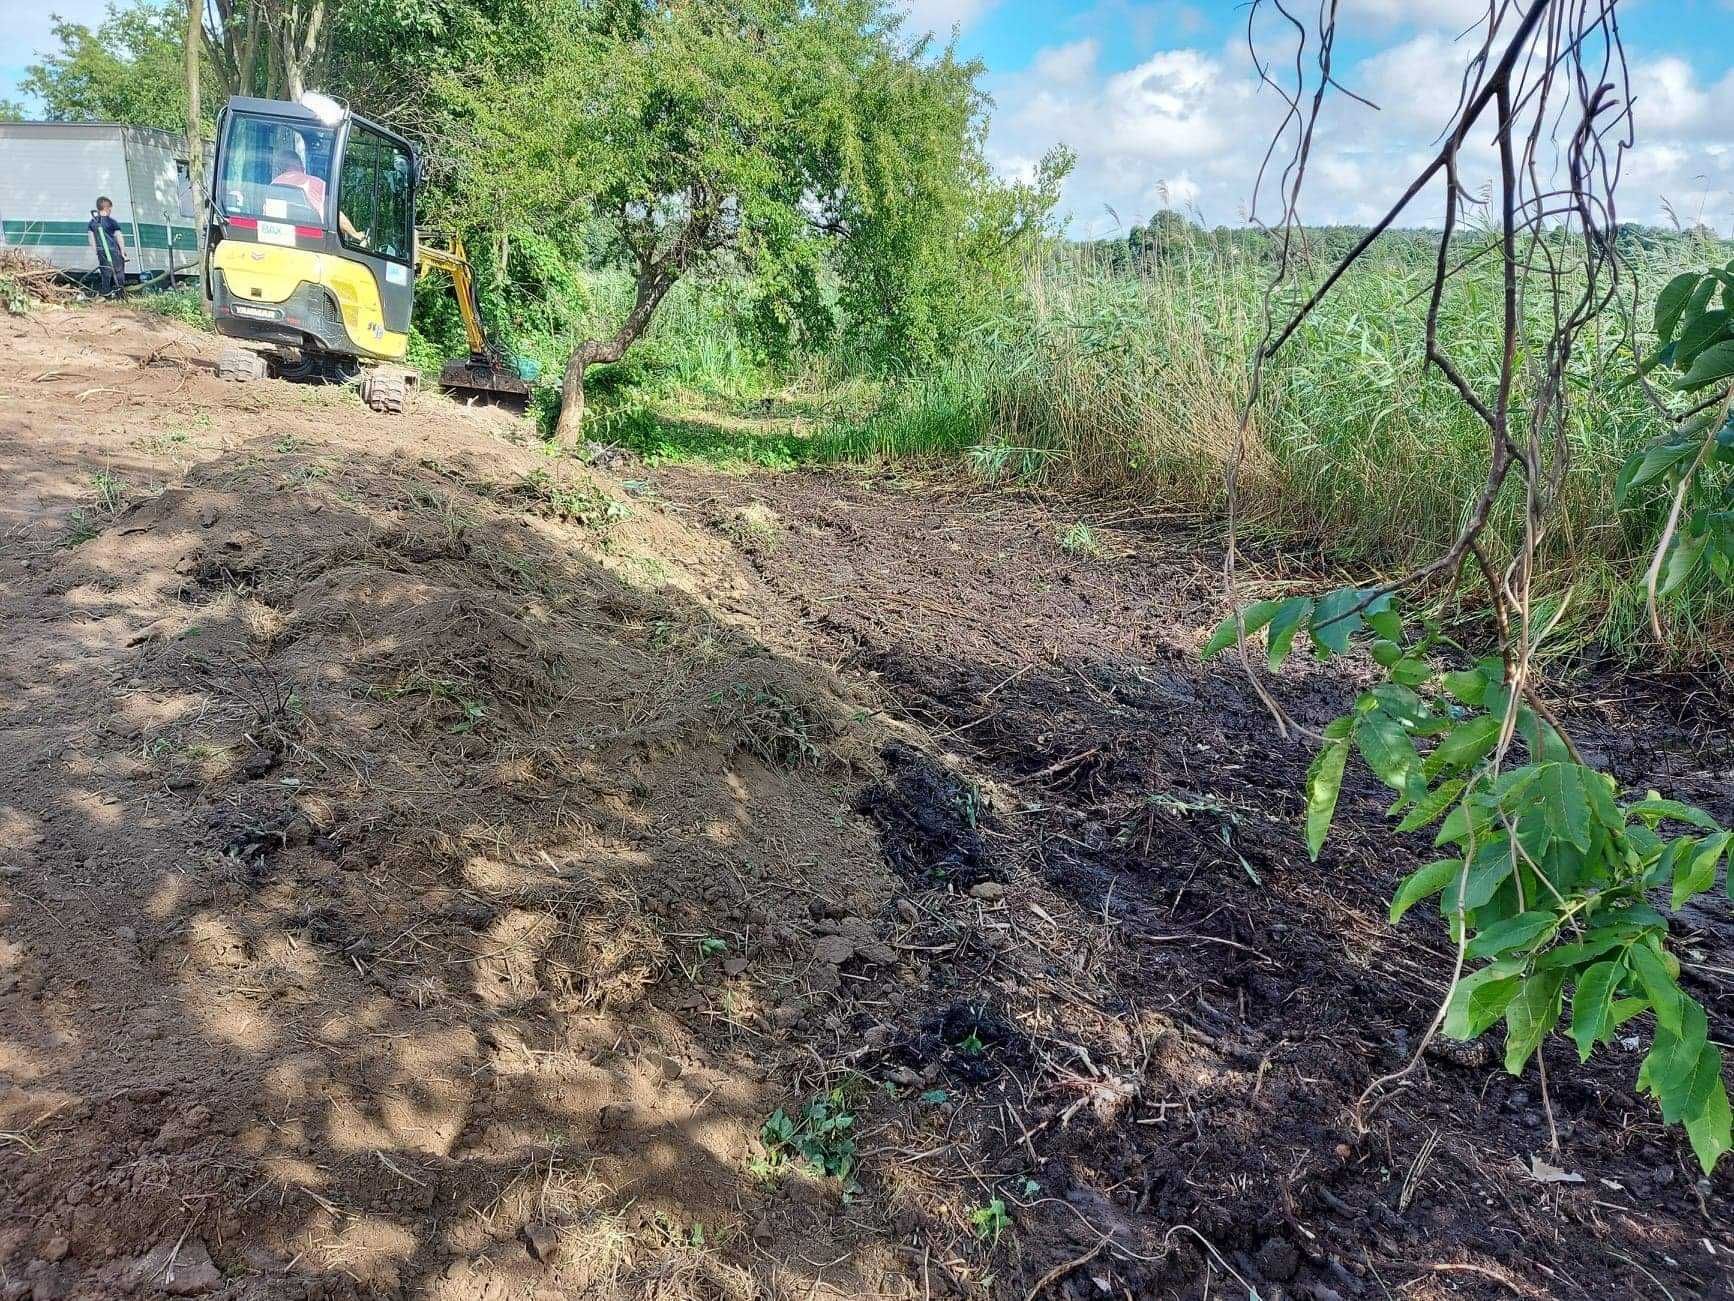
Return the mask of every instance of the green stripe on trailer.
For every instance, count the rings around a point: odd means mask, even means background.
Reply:
[[[10,220],[0,223],[0,230],[10,243],[15,237],[33,235],[61,235],[70,234],[82,237],[88,233],[88,223],[76,221],[25,221]]]
[[[171,235],[173,242],[172,247],[177,251],[197,251],[197,236],[194,228],[187,226],[170,226],[162,224],[140,223],[138,227],[138,244],[144,250],[162,250],[170,247]]]
[[[87,246],[89,238],[88,225],[75,222],[49,222],[6,221],[0,224],[0,234],[8,245],[19,247],[57,247],[62,248]],[[141,250],[161,251],[172,247],[175,251],[196,252],[197,246],[197,231],[189,226],[171,226],[161,223],[138,223],[136,243]],[[123,225],[123,235],[128,233]]]

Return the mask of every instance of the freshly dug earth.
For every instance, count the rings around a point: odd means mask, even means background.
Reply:
[[[863,723],[870,709],[822,666],[769,651],[745,599],[752,584],[730,546],[631,501],[628,488],[542,454],[525,422],[428,395],[402,420],[372,415],[347,390],[218,382],[213,338],[108,309],[50,311],[9,323],[0,433],[0,1010],[0,1296],[515,1297],[919,1294],[914,1262],[896,1248],[884,1197],[844,1203],[841,1183],[811,1177],[759,1139],[766,1118],[840,1082],[836,986],[869,977],[888,1017],[913,1004],[920,979],[871,822],[850,810],[897,730]]]
[[[793,475],[742,480],[665,467],[655,479],[671,501],[723,530],[746,509],[780,524],[743,542],[768,589],[800,610],[787,650],[821,655],[878,683],[890,708],[951,749],[956,770],[995,784],[993,807],[969,806],[968,835],[932,812],[961,804],[956,790],[894,763],[892,815],[874,798],[888,859],[906,879],[948,870],[996,879],[969,931],[924,926],[934,973],[965,1006],[990,1006],[1026,1043],[929,1159],[933,1178],[985,1179],[1011,1210],[1000,1246],[1013,1296],[1039,1282],[1060,1296],[1237,1294],[1309,1297],[1734,1296],[1729,1168],[1704,1181],[1687,1145],[1633,1089],[1637,1052],[1606,1054],[1584,1068],[1560,1035],[1545,1053],[1561,1150],[1552,1151],[1536,1074],[1506,1076],[1499,1043],[1438,1044],[1406,1085],[1358,1105],[1367,1084],[1408,1062],[1442,994],[1451,959],[1438,916],[1419,908],[1395,930],[1383,918],[1394,886],[1426,847],[1392,853],[1382,787],[1352,780],[1321,861],[1308,863],[1298,832],[1307,749],[1282,740],[1236,668],[1200,665],[1197,650],[1221,614],[1217,551],[1194,533],[1133,510],[878,476]],[[1565,695],[1577,735],[1631,787],[1654,785],[1729,817],[1734,766],[1726,691],[1700,683],[1631,683],[1603,677]],[[1713,1038],[1730,1041],[1728,918],[1720,908],[1684,937],[1703,962],[1694,992],[1712,1010]],[[1296,717],[1320,725],[1353,700],[1353,665],[1293,674],[1275,688]],[[1059,541],[1087,514],[1106,554],[1074,554]],[[1272,577],[1253,596],[1283,590]]]
[[[1404,1062],[1441,989],[1443,940],[1424,916],[1385,927],[1384,902],[1408,858],[1390,853],[1371,785],[1352,789],[1323,862],[1307,864],[1295,832],[1305,751],[1279,742],[1236,674],[1195,662],[1217,604],[1207,545],[1106,508],[840,475],[734,478],[546,456],[523,421],[424,395],[405,419],[372,415],[347,390],[216,381],[213,338],[105,308],[0,321],[0,891],[0,1298],[206,1295],[229,1298],[1219,1297],[1704,1296],[1729,1294],[1728,1175],[1700,1184],[1686,1147],[1630,1089],[1635,1056],[1578,1069],[1566,1043],[1547,1050],[1561,1152],[1551,1153],[1534,1079],[1508,1080],[1488,1052],[1439,1056],[1404,1089],[1356,1110],[1365,1083]],[[1633,706],[1576,700],[1586,731],[1623,776],[1728,811],[1729,741],[1714,709],[1651,730],[1629,724]],[[1343,698],[1352,669],[1284,687],[1291,708],[1318,720]],[[1071,555],[1054,538],[1086,510],[1112,554]],[[1713,980],[1730,965],[1720,918],[1693,937]],[[1729,1039],[1725,991],[1700,986],[1721,1040]],[[1583,1182],[1537,1182],[1526,1165],[1535,1153]]]

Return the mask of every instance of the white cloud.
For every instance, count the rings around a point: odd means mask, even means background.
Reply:
[[[998,162],[1024,167],[1056,141],[1072,146],[1079,158],[1062,204],[1076,234],[1100,233],[1147,218],[1156,208],[1196,206],[1211,225],[1243,221],[1258,167],[1283,107],[1279,97],[1260,88],[1241,47],[1164,49],[1125,71],[1098,70],[1098,50],[1082,42],[1043,50],[1024,73],[995,79],[992,89],[999,107],[989,142]],[[1303,221],[1364,223],[1376,219],[1430,156],[1458,101],[1461,67],[1476,43],[1436,29],[1409,35],[1342,71],[1343,80],[1382,106],[1378,113],[1337,95],[1321,120],[1302,202]],[[1639,147],[1626,155],[1618,198],[1621,219],[1665,223],[1669,207],[1685,222],[1704,218],[1725,231],[1734,228],[1734,114],[1734,70],[1702,79],[1681,59],[1662,56],[1633,63],[1631,81]],[[1402,3],[1397,0],[1352,0],[1356,9],[1392,20],[1479,8],[1479,0]],[[1493,156],[1481,132],[1461,160],[1463,182],[1473,194],[1493,175]],[[1438,224],[1438,197],[1421,196],[1403,219],[1404,224]],[[1267,176],[1266,216],[1276,197]]]
[[[1734,68],[1729,68],[1713,86],[1701,86],[1687,61],[1667,55],[1634,67],[1631,86],[1634,110],[1645,133],[1688,138],[1711,137],[1726,139],[1734,137],[1730,124],[1729,106],[1734,100]]]
[[[1045,84],[1064,86],[1074,86],[1086,81],[1094,74],[1099,50],[1098,42],[1091,37],[1060,46],[1048,48],[1038,52],[1031,66],[1035,77]]]
[[[1412,24],[1443,28],[1455,35],[1484,20],[1489,12],[1488,0],[1343,0],[1340,10],[1342,31],[1353,32],[1368,23],[1387,27]]]
[[[1436,32],[1425,32],[1380,52],[1362,62],[1354,74],[1353,89],[1378,105],[1385,122],[1399,122],[1436,136],[1450,120],[1459,100],[1463,67],[1472,50],[1470,42],[1456,42]]]

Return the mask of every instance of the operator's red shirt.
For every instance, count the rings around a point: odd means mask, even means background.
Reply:
[[[311,207],[323,214],[326,191],[326,186],[323,180],[298,169],[291,169],[283,172],[273,178],[271,184],[299,188],[306,194]]]

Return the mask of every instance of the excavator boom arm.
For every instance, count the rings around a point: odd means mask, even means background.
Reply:
[[[437,269],[450,275],[472,355],[485,355],[490,351],[482,324],[472,271],[461,242],[448,249],[418,241],[418,271],[421,276]]]
[[[511,401],[516,404],[529,401],[529,387],[515,367],[502,357],[490,343],[483,327],[472,270],[461,242],[455,240],[449,249],[418,239],[418,277],[442,270],[451,278],[471,353],[467,360],[449,362],[442,371],[440,385],[447,390],[459,390]]]

